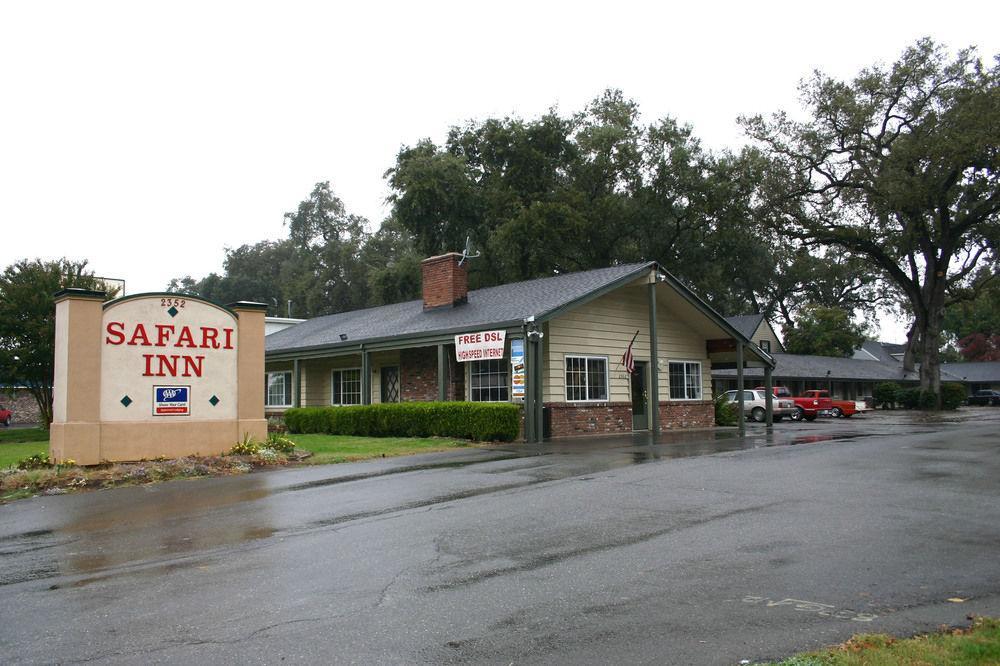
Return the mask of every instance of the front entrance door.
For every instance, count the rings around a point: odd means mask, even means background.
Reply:
[[[400,397],[399,366],[393,366],[391,367],[385,367],[381,368],[381,402],[385,403],[400,402]]]
[[[635,361],[635,371],[631,376],[631,385],[633,430],[645,430],[649,429],[648,420],[647,395],[646,385],[647,371],[647,362],[641,361]]]

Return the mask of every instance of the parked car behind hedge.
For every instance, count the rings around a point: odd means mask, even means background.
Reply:
[[[986,389],[974,392],[968,399],[968,404],[986,406],[984,405],[1000,406],[1000,391]]]

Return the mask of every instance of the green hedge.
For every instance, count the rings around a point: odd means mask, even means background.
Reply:
[[[934,410],[936,405],[937,397],[934,392],[917,388],[906,388],[899,391],[897,395],[897,402],[907,409]]]
[[[955,410],[967,400],[967,393],[965,388],[962,384],[954,382],[950,382],[941,384],[941,391],[942,409]]]
[[[721,394],[715,398],[714,402],[715,416],[715,422],[717,426],[731,426],[738,425],[739,421],[737,417],[738,407],[735,403],[728,402],[725,398],[725,394]]]
[[[452,437],[483,441],[497,440],[511,441],[518,437],[520,422],[520,406],[507,403],[440,402],[415,402],[411,403],[391,403],[360,406],[292,408],[286,411],[283,419],[291,433],[318,433],[380,437],[427,437],[431,436]]]

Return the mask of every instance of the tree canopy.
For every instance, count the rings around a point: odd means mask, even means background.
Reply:
[[[927,38],[907,49],[896,63],[869,67],[847,82],[817,72],[800,85],[806,119],[798,120],[785,113],[740,119],[753,143],[737,152],[705,150],[690,126],[668,116],[644,122],[637,103],[617,90],[606,90],[578,112],[566,114],[554,108],[536,118],[487,118],[451,128],[441,146],[427,138],[401,148],[385,175],[391,189],[392,215],[372,234],[365,219],[349,214],[328,183],[321,183],[286,217],[287,237],[226,250],[225,274],[176,280],[170,285],[222,301],[252,299],[275,305],[275,312],[306,317],[419,297],[420,259],[463,247],[467,237],[483,256],[471,264],[470,287],[475,288],[634,261],[656,260],[724,314],[764,313],[800,341],[818,320],[860,343],[850,315],[870,317],[879,306],[894,305],[913,318],[905,366],[911,370],[919,356],[922,387],[939,393],[939,352],[943,333],[969,338],[973,355],[989,354],[995,330],[965,330],[998,267],[1000,195],[997,190],[1000,64],[984,65],[970,48],[951,55]],[[811,353],[849,353],[847,346],[824,340]],[[834,309],[848,318],[833,320]]]
[[[970,361],[1000,361],[1000,283],[995,272],[981,271],[975,287],[969,290],[969,298],[959,298],[946,309],[943,324],[944,331],[955,339],[961,358]]]
[[[997,244],[1000,239],[1000,192],[997,187],[1000,134],[1000,64],[985,66],[969,48],[950,58],[943,48],[926,38],[907,49],[894,65],[865,68],[850,82],[840,81],[818,72],[802,84],[801,95],[810,118],[798,122],[782,111],[767,119],[759,116],[741,120],[751,137],[757,141],[771,162],[760,192],[774,215],[771,226],[810,245],[836,248],[876,266],[903,298],[914,317],[907,367],[919,356],[921,387],[940,393],[939,351],[944,310],[959,291],[966,289],[977,266],[997,267]]]
[[[837,357],[849,357],[859,348],[866,338],[866,331],[864,326],[852,322],[851,313],[840,308],[809,305],[803,308],[794,326],[786,326],[783,331],[785,348],[788,353]]]
[[[54,373],[55,309],[54,293],[62,289],[72,287],[95,290],[107,288],[86,268],[87,261],[74,262],[64,258],[54,261],[23,259],[7,267],[0,276],[0,379],[4,384],[25,386],[35,399],[46,424],[52,421],[52,389]]]
[[[166,288],[170,291],[191,293],[222,303],[251,300],[268,304],[273,315],[305,318],[415,297],[414,286],[419,290],[419,265],[409,236],[389,220],[374,234],[368,234],[366,218],[347,213],[342,201],[334,195],[328,181],[316,184],[309,196],[295,210],[284,215],[288,236],[277,240],[267,240],[226,250],[223,275],[212,273],[199,280],[186,276],[172,280]]]

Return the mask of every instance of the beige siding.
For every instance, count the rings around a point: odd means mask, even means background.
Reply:
[[[631,401],[629,376],[620,365],[621,356],[637,329],[639,333],[633,346],[635,360],[648,361],[650,357],[647,285],[641,284],[625,287],[593,301],[549,322],[544,340],[546,360],[544,383],[544,401],[549,402],[565,402],[565,356],[580,354],[608,358],[610,401]],[[706,340],[681,321],[659,299],[657,306],[658,351],[660,364],[659,393],[661,400],[669,400],[669,383],[668,362],[673,361],[697,361],[702,363],[703,399],[711,397],[711,366],[706,354]],[[661,285],[658,290],[668,288]]]
[[[359,355],[332,358],[304,360],[300,362],[300,369],[302,376],[302,406],[325,406],[331,404],[331,372],[335,369],[361,368],[361,359]]]
[[[760,346],[760,341],[765,340],[770,342],[772,353],[783,351],[783,347],[780,341],[772,330],[772,329],[765,318],[754,333],[751,341]]]

